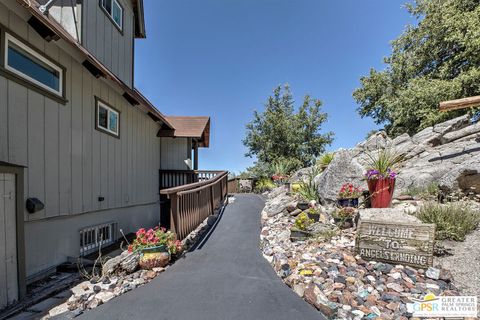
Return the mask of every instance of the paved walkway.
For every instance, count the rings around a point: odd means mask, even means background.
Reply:
[[[259,249],[260,213],[264,205],[263,199],[256,195],[237,195],[234,203],[228,205],[216,227],[202,247],[190,253],[148,284],[138,288],[82,315],[79,319],[164,319],[173,320],[206,319],[211,320],[242,319],[262,320],[323,319],[320,313],[300,298],[278,278],[273,269],[262,256]]]

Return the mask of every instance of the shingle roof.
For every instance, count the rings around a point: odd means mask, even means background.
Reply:
[[[187,137],[196,139],[200,147],[209,147],[210,127],[210,117],[206,116],[166,116],[167,121],[172,124],[175,129],[173,130],[161,130],[157,136],[170,137]]]

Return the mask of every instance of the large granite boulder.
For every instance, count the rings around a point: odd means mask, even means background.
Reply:
[[[303,168],[297,171],[292,174],[289,180],[290,183],[303,183],[308,181],[308,178],[311,173],[313,169],[313,167],[305,167],[307,168]]]
[[[413,215],[410,214],[404,210],[399,208],[378,208],[374,209],[359,209],[359,221],[365,220],[382,222],[391,223],[422,223],[419,219]]]
[[[266,204],[263,210],[263,214],[264,214],[268,217],[272,217],[277,215],[281,213],[286,213],[287,211],[287,207],[294,199],[290,196],[284,193],[282,193],[266,202]]]
[[[342,149],[337,151],[334,158],[327,168],[319,175],[315,179],[315,183],[317,184],[318,194],[322,203],[330,203],[336,200],[338,192],[343,184],[350,182],[365,189],[367,186],[364,177],[364,169],[352,156],[351,151]]]
[[[335,157],[328,167],[314,179],[318,187],[318,194],[323,203],[329,203],[335,201],[338,191],[342,184],[349,182],[356,184],[365,189],[367,188],[364,173],[368,168],[369,155],[384,147],[391,148],[395,153],[403,158],[403,162],[396,168],[399,174],[396,181],[395,196],[406,193],[412,187],[426,187],[432,184],[437,184],[445,191],[452,192],[459,191],[480,193],[480,122],[473,123],[467,114],[422,130],[411,137],[405,133],[393,139],[389,138],[384,131],[378,132],[349,150],[340,149],[336,152]],[[303,181],[311,168],[305,168],[295,173],[290,181]]]
[[[395,195],[403,194],[412,187],[425,187],[431,184],[439,184],[444,191],[455,191],[459,190],[480,193],[480,178],[477,170],[480,165],[480,123],[471,123],[468,114],[424,129],[411,137],[407,134],[401,135],[392,140],[387,137],[381,132],[360,143],[351,150],[356,161],[366,167],[367,152],[373,153],[376,146],[387,146],[395,150],[397,154],[403,157],[404,161],[397,169],[399,173],[396,184]]]
[[[450,192],[458,190],[468,193],[472,192],[475,193],[480,193],[480,155],[477,155],[469,160],[456,166],[441,178],[438,183],[440,188],[445,191]]]

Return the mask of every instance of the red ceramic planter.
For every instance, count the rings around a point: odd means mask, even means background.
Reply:
[[[390,206],[393,196],[394,189],[395,185],[395,179],[389,178],[384,178],[380,179],[374,179],[368,180],[368,186],[371,197],[371,202],[372,208],[387,208]]]

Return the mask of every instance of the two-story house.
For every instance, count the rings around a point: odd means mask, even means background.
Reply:
[[[18,299],[25,291],[26,283],[45,275],[70,257],[74,258],[98,249],[99,245],[107,245],[120,237],[119,229],[128,234],[140,227],[158,225],[160,218],[159,169],[187,169],[197,163],[198,147],[208,147],[210,121],[208,117],[165,117],[134,86],[134,44],[136,38],[146,38],[142,0],[41,0],[0,0],[0,308]]]

